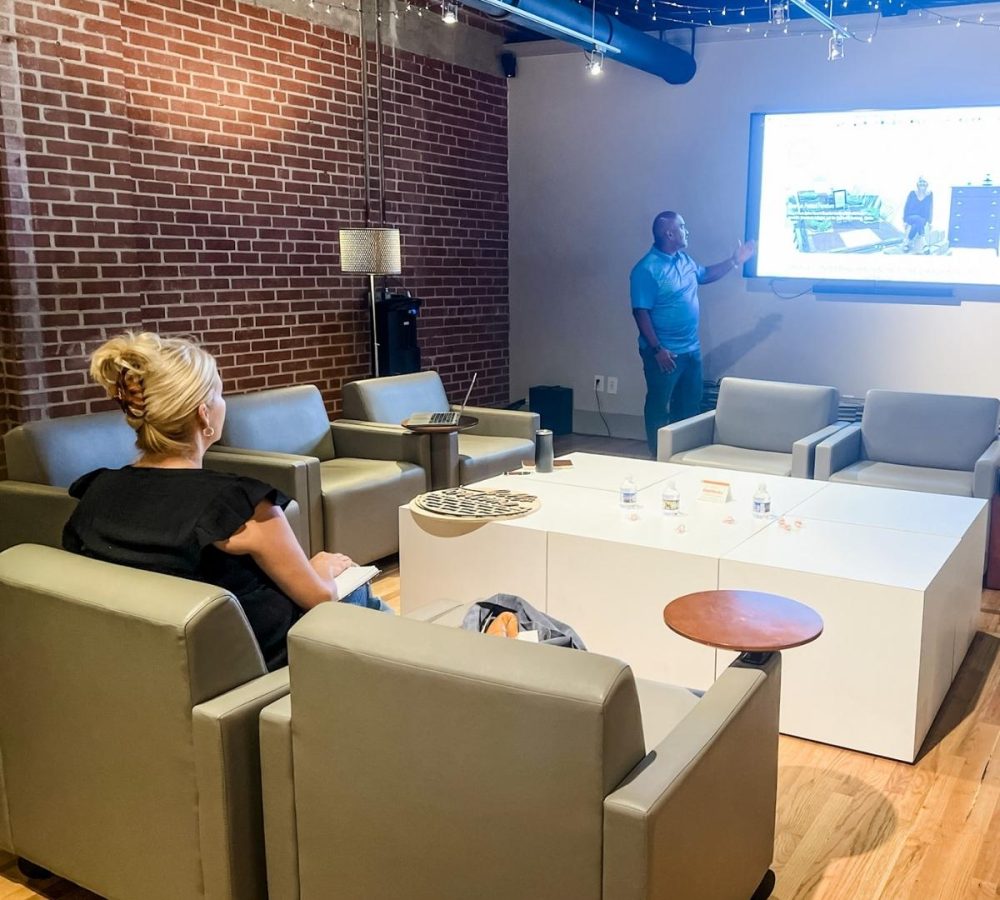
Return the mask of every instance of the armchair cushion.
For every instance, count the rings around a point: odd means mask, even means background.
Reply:
[[[973,473],[955,470],[903,465],[867,460],[861,460],[834,472],[828,480],[835,482],[860,484],[878,487],[946,494],[969,497],[973,496]]]
[[[834,387],[787,383],[728,377],[721,380],[715,420],[714,443],[755,450],[789,453],[794,442],[832,424],[837,419],[839,393]]]
[[[994,398],[933,394],[880,390],[869,390],[861,422],[863,457],[874,461],[898,465],[972,472],[978,459],[996,438],[1000,401]]]
[[[459,478],[461,484],[468,484],[498,475],[508,470],[519,468],[523,461],[534,461],[534,442],[523,439],[460,433],[458,438]]]
[[[788,476],[792,474],[793,457],[791,452],[785,453],[747,449],[719,444],[711,444],[673,455],[669,458],[670,462],[691,465],[696,465]]]
[[[329,420],[320,392],[315,385],[300,385],[291,387],[227,397],[227,411],[221,444],[235,448],[278,452],[316,457],[322,461],[334,458],[335,451]]]

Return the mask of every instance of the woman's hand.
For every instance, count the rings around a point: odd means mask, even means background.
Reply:
[[[310,560],[310,564],[320,577],[326,579],[333,579],[347,569],[356,564],[349,557],[343,554],[321,551],[313,556]]]

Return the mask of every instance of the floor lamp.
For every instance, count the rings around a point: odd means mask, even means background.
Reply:
[[[339,233],[341,271],[348,273],[367,274],[369,278],[371,312],[373,371],[375,377],[379,377],[379,347],[376,312],[376,298],[375,277],[401,273],[400,231],[396,228],[380,227],[366,227],[355,229],[341,229]]]

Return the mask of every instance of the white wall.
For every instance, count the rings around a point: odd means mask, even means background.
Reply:
[[[645,391],[628,300],[628,270],[650,245],[649,226],[655,213],[668,207],[682,212],[691,230],[690,253],[705,264],[727,257],[743,230],[750,112],[997,103],[1000,80],[1000,34],[997,29],[949,26],[897,27],[885,24],[870,45],[850,41],[845,61],[828,63],[825,38],[788,36],[706,43],[697,48],[698,73],[689,85],[677,86],[611,62],[600,80],[587,77],[582,52],[519,59],[518,75],[510,84],[510,198],[511,396],[522,398],[533,383],[573,386],[577,411],[594,410],[593,374],[618,376],[619,394],[600,396],[616,434],[637,436]],[[701,290],[702,339],[707,379],[728,374],[837,385],[843,394],[859,396],[872,387],[1000,395],[1000,301],[946,305],[880,300],[779,299],[772,294],[748,291],[742,278],[731,276]],[[584,413],[576,421],[591,431],[595,418]]]

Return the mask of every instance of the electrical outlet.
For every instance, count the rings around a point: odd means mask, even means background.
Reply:
[[[603,392],[605,389],[605,379],[603,375],[595,375],[594,377],[595,391],[599,392]]]
[[[616,394],[618,390],[618,381],[617,377],[611,376],[607,376],[606,387],[607,393],[612,394]]]

